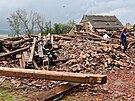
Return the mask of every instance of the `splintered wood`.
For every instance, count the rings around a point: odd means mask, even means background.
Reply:
[[[72,89],[80,85],[79,83],[67,83],[65,84],[64,84],[49,90],[50,91],[46,91],[39,93],[41,94],[36,95],[32,95],[31,97],[32,98],[25,101],[48,101],[56,98],[60,96],[64,96],[60,94],[63,94]]]
[[[20,68],[33,68],[38,69],[38,66],[41,65],[42,65],[43,57],[43,53],[42,49],[43,46],[42,41],[43,43],[42,38],[42,37],[40,34],[38,38],[38,36],[31,36],[31,38],[29,38],[26,36],[22,37],[10,38],[4,39],[0,41],[0,49],[1,47],[0,54],[0,59],[1,61],[5,61],[8,57],[8,60],[16,61],[17,59],[18,61],[17,65],[15,61],[15,63],[16,67],[20,66]],[[35,61],[40,59],[38,58],[41,57],[40,60],[41,61]],[[36,48],[40,47],[40,52],[39,49]],[[10,63],[9,65],[11,66]]]
[[[32,64],[33,57],[35,52],[36,39],[35,37],[33,40],[33,44],[31,48],[31,52],[29,57],[28,64]]]
[[[12,51],[5,53],[1,54],[0,57],[1,58],[6,56],[10,56],[10,55],[18,53],[26,50],[30,48],[29,46],[22,48]]]

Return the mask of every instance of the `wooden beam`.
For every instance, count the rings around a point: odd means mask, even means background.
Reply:
[[[36,69],[38,69],[38,66],[35,60],[32,61],[35,68]]]
[[[15,54],[26,50],[29,49],[29,46],[26,47],[12,51],[8,52],[9,53],[4,53],[0,55],[0,58],[11,55],[11,54]]]
[[[99,43],[99,45],[104,46],[111,47],[116,49],[120,47],[122,45],[117,44],[113,44],[109,43],[110,44],[103,43]]]
[[[94,33],[88,33],[88,34],[101,39],[104,40],[103,37]]]
[[[55,98],[56,97],[60,96],[60,95],[65,93],[70,90],[80,85],[80,83],[66,83],[68,84],[64,84],[49,90],[50,91],[46,91],[39,93],[41,94],[31,96],[31,99],[25,100],[28,101],[49,101]]]
[[[18,41],[14,41],[10,43],[13,45],[15,45],[23,43],[30,41],[32,41],[32,38],[27,38],[29,39],[23,39]]]
[[[7,53],[10,52],[5,46],[2,46],[3,50],[7,52]]]
[[[34,37],[33,42],[33,46],[32,44],[30,56],[28,62],[28,64],[32,64],[33,58],[35,51],[36,39],[36,37]]]
[[[63,81],[70,82],[83,83],[98,84],[103,84],[107,82],[107,77],[106,75],[92,74],[87,74],[77,73],[63,72],[51,71],[39,70],[25,69],[9,68],[4,67],[0,67],[0,75],[14,77],[20,77],[32,79],[45,79],[50,80]]]
[[[17,54],[16,57],[19,61],[20,65],[20,68],[24,68],[23,67],[21,56],[21,52],[20,54]]]
[[[62,40],[73,40],[75,38],[66,37],[62,35],[52,35],[56,38],[58,38]]]
[[[21,55],[23,67],[24,69],[26,65],[25,62],[24,54],[25,53],[21,52]]]
[[[3,40],[4,41],[15,41],[23,39],[23,37],[13,37],[9,38],[9,37]]]
[[[42,42],[39,42],[38,45],[38,54],[41,59],[43,56],[43,47]],[[41,40],[41,33],[39,33],[38,38],[38,40]]]
[[[53,35],[51,35],[51,40],[52,46],[54,44],[53,39]]]

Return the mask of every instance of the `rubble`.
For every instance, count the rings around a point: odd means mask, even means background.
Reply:
[[[64,63],[63,62],[59,62],[56,66],[52,66],[48,69],[51,71],[72,72],[77,73],[100,74],[108,75],[108,79],[107,84],[95,86],[91,85],[82,86],[82,85],[68,93],[68,94],[72,96],[73,95],[77,97],[80,96],[85,98],[87,97],[88,98],[97,100],[98,98],[101,100],[106,100],[110,99],[115,100],[113,99],[120,100],[134,100],[135,92],[135,83],[134,85],[135,79],[135,69],[133,68],[135,65],[135,53],[134,49],[135,45],[134,44],[135,40],[133,35],[128,34],[127,39],[128,43],[129,41],[129,46],[127,50],[126,54],[122,52],[120,43],[119,42],[119,33],[112,33],[111,37],[111,41],[105,40],[102,37],[103,35],[99,33],[93,33],[91,34],[85,33],[81,34],[65,35],[53,35],[54,37],[53,45],[55,45],[57,53],[58,53],[58,60],[69,60]],[[24,68],[30,68],[42,70],[47,69],[47,68],[46,64],[45,66],[39,61],[42,61],[41,48],[37,48],[43,45],[42,40],[45,40],[41,38],[37,38],[36,44],[35,45],[34,37],[27,39],[21,37],[21,38],[10,39],[2,40],[0,46],[2,50],[0,52],[0,57],[1,55],[0,62],[0,66],[4,67],[17,68],[19,67]],[[24,81],[18,82],[21,80],[17,79],[15,81],[11,79],[11,83],[21,86],[22,84],[26,84],[28,86],[37,88],[42,91],[47,90],[54,87],[59,83],[57,82],[53,82],[45,80],[37,80],[30,79],[26,80],[26,83]],[[14,51],[22,49],[28,47],[33,47],[31,46],[35,47],[35,52],[30,54],[30,50],[24,51],[25,50],[14,52]],[[19,54],[17,53],[21,54],[16,59],[14,55]],[[1,79],[0,83],[1,82],[2,82],[7,79]],[[29,55],[32,56],[30,60],[28,59]],[[25,60],[25,65],[24,62],[20,62],[18,61],[22,61]],[[4,54],[10,54],[8,55],[1,56]],[[25,56],[28,55],[28,57]]]

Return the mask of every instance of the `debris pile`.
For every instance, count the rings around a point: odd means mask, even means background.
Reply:
[[[99,99],[103,100],[107,99],[128,100],[126,99],[133,100],[135,95],[134,89],[135,87],[134,83],[135,81],[134,75],[135,76],[134,68],[135,64],[134,46],[134,35],[129,33],[127,36],[127,41],[128,39],[129,46],[126,53],[127,54],[123,53],[122,48],[124,48],[120,45],[119,38],[120,33],[111,33],[107,35],[111,36],[111,41],[105,40],[102,38],[103,34],[91,34],[83,33],[84,34],[76,35],[70,35],[58,36],[56,37],[62,39],[54,43],[58,44],[62,47],[61,48],[59,52],[59,59],[72,59],[64,63],[62,63],[57,66],[51,68],[51,70],[63,71],[74,72],[88,73],[97,74],[106,74],[108,77],[108,83],[102,86],[98,86],[96,85],[92,88],[91,85],[82,85],[79,89],[73,90],[72,94],[70,95],[74,95],[81,99],[81,96],[84,96],[84,98],[89,98],[99,100]]]
[[[110,35],[111,40],[105,40],[103,37],[104,33],[78,33],[80,34],[62,35],[53,35],[53,47],[59,50],[56,50],[58,55],[58,60],[68,60],[64,62],[59,62],[55,65],[57,66],[52,66],[48,69],[51,71],[55,71],[68,72],[78,73],[97,74],[102,74],[107,75],[108,80],[107,84],[105,84],[101,86],[86,84],[87,85],[82,84],[76,90],[76,88],[69,93],[69,95],[73,95],[77,97],[78,101],[80,97],[88,98],[98,100],[111,100],[115,99],[120,100],[133,100],[135,95],[135,91],[134,93],[135,87],[134,83],[135,81],[135,68],[134,70],[135,62],[135,50],[134,52],[135,47],[134,42],[135,44],[135,39],[133,34],[128,34],[127,39],[128,43],[129,41],[129,46],[127,50],[126,54],[122,52],[120,43],[119,42],[119,33],[108,33],[109,37]],[[26,38],[15,38],[3,40],[0,43],[1,50],[0,59],[1,59],[0,66],[4,67],[17,68],[19,67],[24,68],[43,69],[47,69],[47,66],[42,64],[43,62],[42,50],[44,39],[40,37],[40,38],[36,36],[35,37],[24,39]],[[30,79],[26,80],[27,84],[25,85],[29,86],[33,86],[37,88],[39,88],[39,90],[46,90],[54,87],[58,85],[63,82],[55,81],[39,80],[40,82],[37,80]],[[22,83],[23,85],[23,81],[22,80],[19,84],[20,87]],[[11,83],[17,84],[19,83],[13,82]],[[14,81],[19,81],[19,79],[18,79]],[[15,80],[10,79],[13,81]]]
[[[0,54],[1,66],[13,68],[28,68],[39,69],[38,66],[38,65],[42,65],[43,55],[42,49],[43,43],[44,40],[41,40],[41,37],[35,36],[30,38],[26,37],[10,38],[4,39],[0,41]]]

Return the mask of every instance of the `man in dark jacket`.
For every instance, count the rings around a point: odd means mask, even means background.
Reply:
[[[126,34],[127,30],[128,29],[124,28],[120,36],[121,43],[124,47],[123,51],[125,54],[126,48],[127,50],[128,44],[126,38]]]
[[[44,45],[43,52],[44,56],[47,56],[49,60],[49,65],[55,65],[56,59],[57,59],[57,55],[52,46],[51,40],[47,40],[46,44]]]

